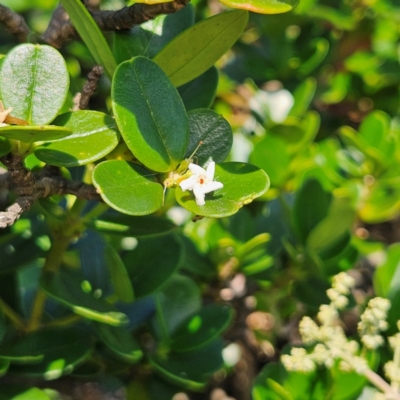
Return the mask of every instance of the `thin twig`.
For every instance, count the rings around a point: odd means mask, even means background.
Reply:
[[[177,0],[171,2],[156,4],[151,4],[137,3],[129,7],[125,7],[116,11],[107,10],[99,11],[91,11],[93,18],[102,31],[115,31],[131,29],[133,26],[141,24],[162,14],[169,14],[178,11],[186,6],[190,0]],[[55,11],[49,25],[42,38],[45,42],[56,48],[61,48],[65,43],[74,38],[79,37],[63,8],[60,5]]]
[[[89,104],[90,99],[93,95],[97,89],[99,81],[103,73],[103,68],[99,65],[95,65],[92,69],[88,75],[87,81],[83,87],[82,92],[74,97],[74,111],[87,109]]]
[[[4,5],[0,5],[0,23],[4,25],[7,30],[17,38],[21,42],[26,42],[30,33],[30,31],[23,17],[10,9]]]
[[[24,167],[21,156],[9,154],[0,158],[0,160],[8,169],[8,179],[5,181],[3,173],[0,182],[8,182],[4,185],[15,192],[18,196],[15,202],[7,208],[5,212],[0,212],[0,228],[4,228],[13,224],[21,215],[25,211],[29,210],[36,200],[54,195],[62,195],[71,194],[79,198],[89,200],[96,200],[100,201],[101,199],[94,186],[79,182],[69,180],[60,175],[58,167],[51,167],[46,168],[39,174],[35,175],[30,171]]]

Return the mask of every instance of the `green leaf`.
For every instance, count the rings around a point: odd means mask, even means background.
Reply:
[[[194,9],[190,3],[177,12],[167,15],[161,15],[154,19],[135,26],[129,32],[119,31],[115,32],[114,37],[114,53],[118,63],[120,63],[133,57],[142,55],[151,58],[155,56],[158,52],[176,36],[194,23]]]
[[[157,181],[154,175],[144,168],[136,164],[122,160],[108,160],[97,165],[93,172],[93,182],[104,201],[113,208],[123,213],[133,215],[143,215],[152,213],[157,210],[162,206],[163,196],[163,188]]]
[[[182,248],[178,238],[172,235],[140,240],[138,246],[124,257],[123,260],[128,270],[136,297],[142,297],[158,290],[162,287],[181,265],[183,260]]]
[[[195,390],[201,390],[206,384],[211,375],[223,366],[222,351],[222,344],[220,340],[217,340],[199,349],[190,352],[171,354],[166,358],[159,356],[154,356],[149,359],[151,363],[159,374],[166,379],[171,382],[186,389]]]
[[[290,172],[289,167],[291,159],[288,150],[288,144],[281,138],[276,135],[268,134],[259,142],[258,142],[250,156],[250,162],[262,169],[267,173],[273,187],[280,187],[286,184],[288,175]]]
[[[157,236],[169,233],[178,228],[169,219],[158,216],[143,216],[139,217],[133,216],[129,216],[122,214],[106,214],[95,220],[89,221],[86,225],[91,228],[103,233],[118,235],[138,237]]]
[[[72,132],[70,129],[62,127],[52,125],[38,126],[26,126],[10,125],[8,126],[0,127],[0,136],[28,143],[40,141],[51,141],[60,139],[69,136]]]
[[[315,94],[316,89],[317,85],[316,79],[313,77],[309,77],[297,86],[293,94],[294,99],[294,103],[289,113],[289,116],[302,117],[309,107]]]
[[[69,87],[69,77],[65,62],[60,53],[52,47],[44,45],[23,44],[14,48],[7,56],[0,71],[1,91],[1,97],[5,108],[13,107],[12,116],[28,121],[30,125],[45,125],[53,120],[65,102]]]
[[[160,293],[157,295],[161,301],[161,310],[156,310],[162,313],[168,333],[172,334],[183,321],[201,308],[201,295],[199,285],[194,281],[186,276],[178,275],[174,275],[162,289]],[[154,325],[158,326],[158,322]]]
[[[12,147],[10,141],[6,138],[0,137],[0,157],[7,154],[11,151]]]
[[[276,14],[285,13],[290,11],[296,7],[300,0],[235,0],[221,0],[221,4],[222,3],[229,7],[234,8],[248,10],[256,13],[267,14]]]
[[[126,268],[118,253],[111,245],[107,244],[105,247],[104,254],[105,261],[110,273],[111,279],[115,293],[120,300],[127,303],[133,302],[134,298],[134,293],[132,285]]]
[[[177,352],[184,352],[196,349],[209,343],[222,333],[228,326],[232,320],[233,316],[233,309],[225,305],[209,304],[187,318],[181,323],[173,333],[170,345],[173,350]]]
[[[386,140],[389,133],[391,120],[389,115],[379,110],[375,110],[368,115],[362,122],[359,129],[360,135],[365,141],[368,145],[377,149],[381,149],[381,145],[382,146]],[[390,146],[393,148],[395,146]]]
[[[113,150],[117,145],[119,140],[119,136],[114,119],[104,113],[93,111],[77,111],[61,115],[53,122],[74,132],[66,138],[39,147],[35,149],[35,155],[46,164],[70,167],[82,165],[95,161],[102,158]]]
[[[188,111],[200,108],[209,108],[213,103],[216,93],[218,84],[219,76],[217,68],[213,66],[201,75],[189,82],[179,87],[178,91],[182,99],[186,109]]]
[[[112,103],[117,124],[127,145],[137,159],[150,169],[159,172],[167,172],[175,169],[184,156],[186,150],[188,138],[188,122],[183,103],[178,93],[161,69],[152,61],[143,57],[137,57],[119,65],[116,71],[112,86]]]
[[[233,139],[232,130],[228,122],[223,117],[212,110],[206,109],[199,109],[188,112],[190,134],[188,147],[185,156],[189,158],[201,141],[203,143],[196,152],[194,158],[197,164],[202,165],[211,157],[215,163],[222,163],[228,155],[232,146]]]
[[[108,325],[100,324],[94,324],[95,330],[100,338],[112,352],[125,361],[131,363],[135,363],[139,361],[142,357],[143,353],[138,344],[131,334],[127,328],[121,327],[113,327]]]
[[[103,66],[105,71],[111,80],[117,65],[116,62],[109,46],[98,26],[82,2],[78,0],[61,0],[61,3],[67,12],[74,26],[82,39],[87,46],[93,57],[97,63]]]
[[[380,296],[386,298],[391,297],[395,293],[400,293],[400,244],[392,244],[388,249],[386,255],[386,259],[384,263],[377,268],[373,278],[374,289],[377,296]]]
[[[21,387],[20,385],[16,387],[10,387],[2,385],[2,393],[0,393],[0,400],[53,400],[46,393],[38,388],[34,387],[27,389]]]
[[[315,227],[328,215],[328,211],[330,206],[332,197],[331,193],[325,192],[318,180],[313,179],[305,182],[298,193],[295,202],[293,212],[293,216],[295,227],[301,241],[305,242],[308,236]]]
[[[8,352],[11,357],[15,354],[35,354],[41,357],[41,362],[31,365],[21,365],[12,369],[12,373],[34,376],[40,376],[48,380],[56,379],[65,374],[71,373],[75,368],[88,358],[92,350],[93,344],[93,340],[87,333],[70,328],[65,328],[61,329],[46,329],[31,333],[13,343],[4,344],[6,350],[0,350],[3,356]]]
[[[269,179],[264,171],[250,164],[235,162],[230,162],[217,165],[216,168],[214,180],[223,183],[223,188],[206,195],[206,204],[203,206],[197,206],[193,193],[189,191],[184,192],[178,186],[175,191],[177,202],[190,211],[198,215],[210,217],[225,217],[236,213],[243,205],[251,203],[254,199],[266,192],[269,187]]]
[[[240,36],[246,27],[248,19],[248,14],[246,11],[236,10],[219,14],[202,21],[187,29],[173,40],[159,53],[153,59],[165,72],[173,84],[177,87],[182,85],[192,80],[207,71],[226,51],[230,49]]]
[[[126,324],[128,320],[126,315],[118,311],[104,300],[95,298],[91,293],[87,293],[83,291],[81,285],[84,279],[73,274],[67,270],[63,269],[56,274],[48,273],[43,276],[40,282],[41,287],[51,296],[72,310],[77,314],[89,319],[115,326]]]

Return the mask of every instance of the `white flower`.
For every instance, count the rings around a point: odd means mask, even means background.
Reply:
[[[219,182],[213,180],[215,171],[215,162],[211,161],[208,165],[206,170],[196,164],[190,163],[188,167],[193,174],[188,178],[179,183],[179,185],[183,191],[189,190],[193,190],[195,196],[196,204],[200,206],[205,205],[205,194],[222,188],[223,184]]]

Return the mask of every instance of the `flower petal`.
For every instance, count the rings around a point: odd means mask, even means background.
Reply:
[[[198,165],[191,163],[190,163],[188,167],[190,171],[191,171],[198,176],[202,176],[200,175],[206,176],[207,173],[206,172],[203,168]]]
[[[215,181],[214,182],[210,182],[202,186],[202,189],[203,193],[207,193],[223,188],[223,184],[219,182]]]
[[[200,206],[203,206],[205,203],[205,194],[204,194],[202,186],[200,184],[196,184],[193,189],[193,192],[195,196],[196,204]]]
[[[198,180],[197,176],[195,175],[193,175],[188,178],[180,182],[179,185],[183,191],[189,190],[193,190],[194,186],[195,186]]]
[[[207,180],[211,182],[212,180],[213,182],[215,171],[215,162],[211,160],[207,167],[206,176]]]

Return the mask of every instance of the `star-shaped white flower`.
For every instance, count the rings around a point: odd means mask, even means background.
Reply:
[[[179,185],[183,191],[192,190],[195,196],[196,204],[200,206],[205,205],[205,194],[222,188],[223,184],[219,182],[213,180],[215,171],[215,162],[211,161],[208,165],[206,170],[196,164],[190,163],[188,167],[193,174],[188,178],[179,183]]]

